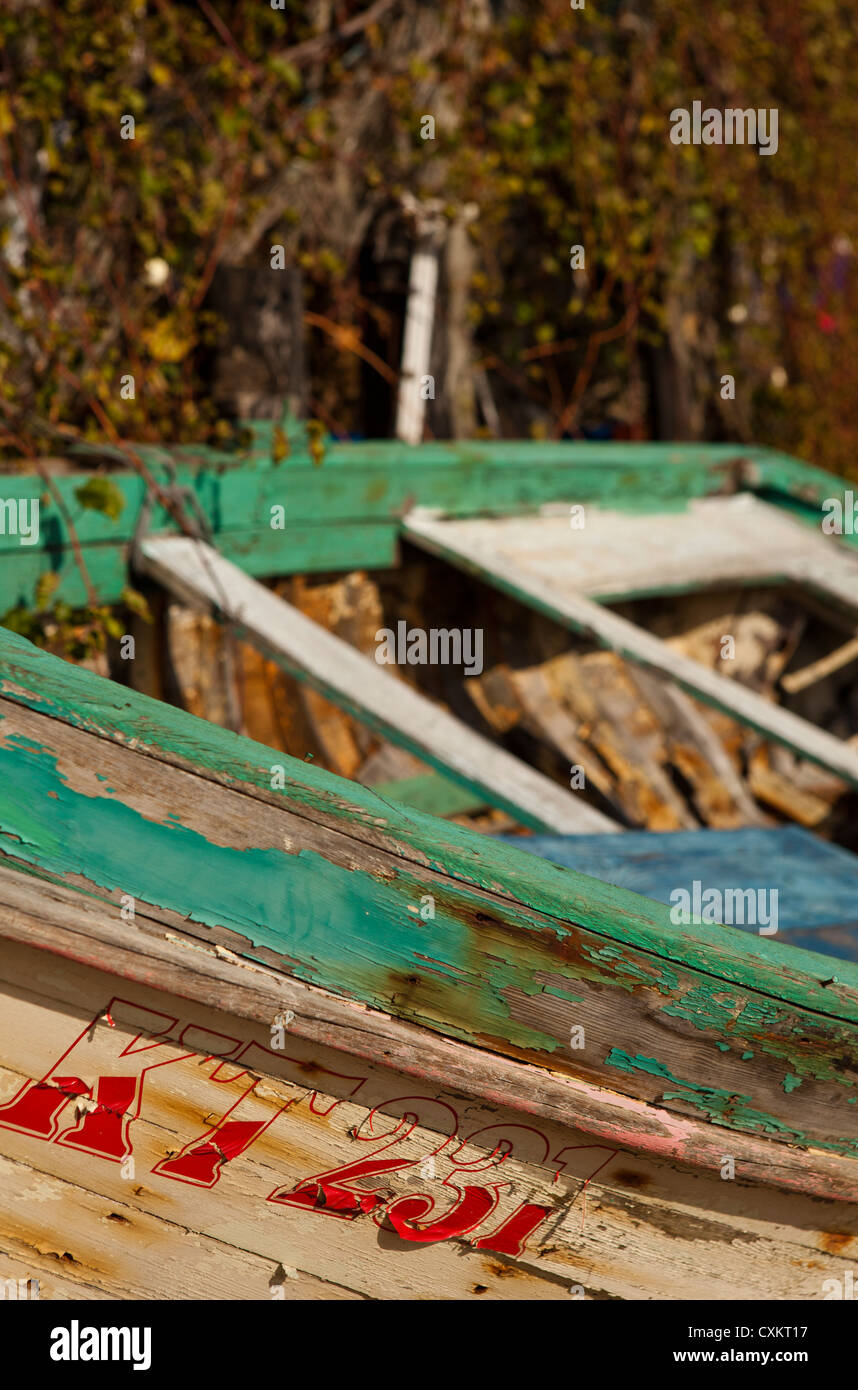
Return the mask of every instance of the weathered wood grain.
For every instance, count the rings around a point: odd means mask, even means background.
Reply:
[[[691,499],[684,509],[644,515],[587,503],[582,526],[572,525],[570,505],[579,499],[570,493],[568,505],[552,504],[539,515],[460,520],[448,532],[464,548],[488,549],[536,578],[552,584],[559,593],[583,594],[603,602],[723,586],[803,581],[812,575],[817,583],[845,595],[846,610],[858,611],[858,557],[847,546],[803,524],[785,512],[745,492],[731,496]],[[406,518],[406,531],[421,518]]]
[[[0,1249],[28,1273],[56,1270],[81,1297],[270,1298],[281,1284],[285,1298],[724,1298],[823,1298],[825,1278],[842,1278],[858,1247],[858,1209],[779,1192],[772,1183],[749,1189],[740,1174],[728,1181],[600,1145],[565,1121],[528,1123],[496,1102],[468,1104],[454,1086],[422,1088],[384,1063],[355,1064],[355,1059],[287,1033],[283,1052],[271,1050],[269,1029],[144,986],[116,983],[104,973],[28,947],[5,945],[0,970],[7,1006],[0,1035]],[[138,1063],[148,1067],[123,1130],[134,1171],[72,1142],[87,1122],[72,1098],[60,1109],[52,1139],[8,1128],[9,1104],[29,1083],[71,1069],[87,1084],[137,1064],[127,1050],[137,1035],[148,1044]],[[389,1135],[406,1166],[370,1177],[356,1186],[377,1209],[350,1220],[337,1220],[324,1209],[271,1203],[275,1191],[287,1193],[309,1177],[375,1153]],[[206,1181],[171,1178],[169,1165],[211,1133],[215,1152],[231,1116],[265,1126],[230,1158],[207,1159]],[[421,1224],[455,1210],[464,1181],[487,1190],[499,1183],[492,1212],[477,1228],[414,1245]],[[517,1255],[497,1254],[491,1236],[522,1200],[543,1206],[546,1214]],[[403,1226],[393,1227],[388,1213],[395,1201],[426,1193]],[[156,1023],[145,1010],[167,1015]]]
[[[0,703],[0,787],[17,787],[14,798],[0,792],[0,847],[9,860],[64,880],[171,912],[204,940],[219,925],[232,949],[252,959],[276,962],[290,974],[444,1033],[584,1080],[739,1133],[771,1136],[777,1144],[849,1154],[858,1151],[853,1095],[858,1063],[857,1030],[836,1012],[851,1000],[848,962],[837,969],[846,986],[803,973],[818,960],[794,951],[782,962],[777,946],[721,928],[673,928],[666,908],[552,867],[563,904],[558,920],[532,905],[469,887],[444,872],[377,850],[296,814],[285,797],[277,807],[123,748],[99,741],[19,705]],[[748,983],[738,984],[726,975],[720,945],[743,966]],[[819,1007],[799,1007],[783,997],[800,985]],[[571,1027],[583,1027],[587,1041],[582,1051],[569,1045]],[[425,921],[418,913],[428,901],[435,913]],[[538,881],[540,861],[527,857]]]
[[[215,933],[211,942],[203,942],[178,927],[167,929],[169,914],[151,909],[137,913],[133,924],[123,922],[112,903],[53,882],[31,878],[0,866],[0,937],[86,965],[93,964],[122,980],[165,988],[183,998],[218,1007],[230,1015],[268,1026],[279,1013],[292,1012],[290,1033],[372,1063],[380,1060],[422,1083],[452,1087],[460,1094],[503,1105],[524,1115],[575,1126],[595,1141],[718,1173],[723,1159],[724,1136],[718,1128],[691,1117],[682,1117],[599,1086],[471,1047],[284,975],[276,969],[255,964],[229,951]],[[781,1190],[855,1201],[858,1189],[854,1162],[841,1157],[774,1144],[768,1139],[734,1132],[728,1141],[742,1183],[769,1183]]]
[[[831,981],[828,962],[808,954],[782,953],[773,942],[698,923],[674,930],[666,911],[638,896],[609,888],[597,879],[562,870],[457,825],[383,802],[367,789],[280,754],[276,757],[287,773],[284,791],[271,789],[272,750],[61,661],[9,631],[0,629],[0,698],[10,706],[43,713],[50,720],[93,735],[99,742],[86,742],[91,766],[98,764],[110,744],[134,750],[153,762],[190,772],[204,796],[203,784],[238,788],[254,802],[288,809],[306,836],[321,827],[347,836],[355,865],[368,848],[381,852],[383,865],[419,866],[489,896],[482,898],[539,913],[559,924],[572,919],[614,942],[637,947],[670,963],[674,961],[828,1016],[858,1021],[858,970],[845,964],[836,981]]]

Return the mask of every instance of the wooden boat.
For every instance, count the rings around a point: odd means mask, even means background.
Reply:
[[[500,808],[547,838],[511,843],[420,812],[402,795],[373,792],[62,661],[0,627],[0,1282],[51,1298],[788,1298],[851,1298],[858,1241],[858,979],[854,858],[797,832],[745,830],[732,838],[619,834],[620,824],[399,682],[393,699],[387,673],[255,582],[266,575],[392,565],[405,538],[709,702],[853,786],[858,784],[855,746],[686,658],[603,604],[653,593],[689,593],[716,582],[801,585],[848,629],[858,606],[853,530],[823,542],[817,522],[827,498],[852,498],[841,481],[766,450],[730,446],[502,444],[320,446],[292,428],[277,449],[259,425],[246,456],[139,447],[141,474],[109,473],[121,504],[108,516],[80,502],[80,475],[57,472],[49,503],[38,478],[3,477],[9,503],[41,495],[46,506],[38,545],[0,534],[0,608],[27,601],[47,564],[66,603],[84,602],[80,557],[103,602],[118,601],[132,565],[184,598],[209,605],[286,669],[434,767],[459,796]],[[701,919],[673,921],[670,893],[693,880],[746,884],[753,864],[769,890],[782,884],[781,934],[772,938]],[[589,550],[568,549],[568,512],[587,502]],[[290,515],[285,532],[270,523],[275,507]],[[818,668],[849,660],[849,643]]]
[[[402,552],[436,556],[486,585],[666,682],[672,695],[696,697],[855,789],[858,785],[858,748],[850,741],[671,647],[639,622],[607,606],[744,586],[795,591],[847,640],[789,679],[811,684],[856,657],[855,623],[858,612],[858,503],[846,482],[770,449],[735,445],[471,441],[408,446],[395,441],[332,444],[291,422],[285,430],[257,421],[246,428],[250,443],[242,454],[198,447],[115,449],[91,446],[85,472],[57,471],[48,492],[40,475],[5,475],[2,503],[13,509],[43,503],[38,543],[22,545],[13,528],[0,528],[0,605],[32,605],[36,586],[47,576],[53,601],[88,603],[84,571],[102,603],[119,602],[133,567],[183,597],[213,606],[289,671],[488,805],[508,810],[523,825],[553,834],[609,832],[617,816],[578,797],[558,796],[557,785],[433,706],[390,685],[386,672],[281,603],[254,581],[264,577],[394,567]]]
[[[850,1297],[858,1236],[858,966],[717,924],[674,925],[667,905],[401,805],[63,662],[0,628],[0,1017],[0,1277],[38,1283],[42,1298],[799,1299]]]

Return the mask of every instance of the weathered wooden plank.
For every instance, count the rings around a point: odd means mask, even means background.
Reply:
[[[86,970],[60,982],[60,962],[43,959],[33,980],[27,967],[32,955],[4,952],[4,975],[16,994],[0,1053],[0,1146],[9,1158],[0,1199],[0,1224],[20,1246],[57,1246],[48,1202],[63,1200],[62,1247],[96,1285],[131,1284],[136,1296],[158,1283],[158,1266],[172,1266],[160,1279],[160,1296],[230,1297],[244,1279],[247,1297],[269,1297],[276,1270],[289,1270],[308,1298],[352,1291],[370,1297],[468,1296],[480,1270],[482,1288],[496,1298],[567,1296],[571,1277],[554,1277],[535,1251],[515,1263],[469,1245],[467,1234],[489,1235],[538,1187],[549,1195],[542,1218],[576,1195],[582,1179],[614,1156],[612,1148],[592,1145],[559,1161],[565,1178],[554,1186],[550,1158],[575,1142],[575,1131],[525,1129],[497,1107],[463,1106],[447,1088],[426,1096],[386,1066],[355,1067],[346,1057],[287,1036],[281,1053],[270,1050],[270,1028],[255,1028],[146,989],[109,1001],[113,1029],[90,1022],[103,1006],[109,979]],[[159,1052],[138,1086],[134,1111],[117,1137],[134,1168],[129,1178],[98,1141],[77,1151],[68,1141],[76,1121],[73,1104],[62,1108],[52,1137],[26,1131],[19,1115],[1,1107],[46,1074],[82,1032],[84,1042],[72,1056],[89,1081],[123,1070],[118,1055],[143,1027]],[[462,1228],[421,1243],[421,1260],[403,1261],[412,1241],[358,1210],[354,1219],[332,1220],[322,1204],[271,1203],[275,1191],[285,1195],[312,1176],[373,1155],[380,1149],[401,1161],[401,1168],[365,1179],[357,1188],[367,1205],[383,1206],[422,1190],[438,1208],[457,1208],[455,1179],[501,1185]],[[211,1148],[177,1170],[175,1160],[208,1133],[226,1159],[221,1162]],[[494,1144],[509,1133],[516,1152],[507,1160]],[[24,1161],[42,1177],[28,1192]],[[26,1209],[29,1192],[44,1198],[41,1212]],[[226,1134],[238,1123],[246,1129],[230,1146]]]
[[[780,1192],[768,1168],[750,1195],[739,1164],[733,1181],[594,1143],[568,1119],[526,1124],[497,1102],[466,1105],[455,1086],[417,1087],[384,1061],[358,1066],[342,1053],[302,1041],[287,1024],[283,1050],[272,1050],[270,1030],[146,986],[123,983],[115,993],[109,976],[31,948],[4,946],[1,973],[10,1003],[0,1028],[0,1223],[13,1256],[38,1269],[57,1264],[84,1296],[271,1298],[285,1280],[282,1297],[472,1298],[659,1297],[823,1298],[825,1278],[843,1278],[858,1245],[858,1212],[847,1206]],[[54,1122],[46,1134],[20,1111],[20,1100],[43,1078],[49,1091],[60,1064],[101,1095],[99,1078],[139,1072],[133,1110],[86,1130],[89,1111],[59,1089]],[[302,1183],[380,1152],[402,1165],[368,1175],[351,1189],[367,1207],[349,1219],[331,1219],[330,1202],[297,1201]],[[496,1236],[523,1201],[536,1209],[517,1247],[505,1253]],[[456,1221],[463,1183],[470,1184],[472,1214]],[[419,1238],[420,1259],[408,1258]]]
[[[588,505],[573,528],[569,505],[545,507],[542,515],[456,522],[457,542],[487,548],[538,579],[554,584],[560,592],[579,593],[608,602],[656,594],[676,593],[737,584],[773,584],[796,580],[844,594],[848,606],[858,613],[858,557],[845,546],[747,493],[691,500],[685,510],[643,515]]]
[[[0,866],[0,937],[50,953],[60,947],[64,960],[94,965],[126,981],[153,984],[206,1005],[213,999],[230,1014],[268,1027],[277,1015],[291,1015],[290,1034],[376,1064],[379,1059],[418,1082],[455,1088],[456,1093],[503,1105],[524,1115],[576,1127],[592,1139],[638,1153],[720,1173],[724,1146],[723,1131],[696,1118],[673,1115],[658,1107],[553,1071],[537,1071],[531,1066],[454,1041],[241,958],[218,943],[203,943],[180,929],[170,930],[163,924],[168,914],[148,908],[127,925],[116,915],[115,904],[50,881],[38,881]],[[740,1179],[748,1183],[771,1182],[784,1190],[853,1201],[856,1194],[856,1175],[850,1159],[773,1143],[764,1137],[734,1132],[729,1141]]]
[[[7,1263],[6,1251],[13,1255],[8,1264],[32,1271],[51,1299],[61,1290],[66,1298],[252,1300],[277,1297],[283,1300],[354,1300],[369,1296],[294,1266],[272,1283],[283,1262],[242,1249],[229,1239],[211,1239],[203,1231],[185,1229],[135,1200],[130,1184],[104,1184],[114,1191],[91,1190],[90,1159],[57,1165],[63,1169],[80,1168],[75,1181],[59,1178],[50,1170],[0,1156],[0,1278]],[[0,1130],[0,1147],[20,1152],[30,1146],[4,1138]]]
[[[563,583],[562,571],[552,577],[536,572],[526,556],[520,559],[498,549],[498,530],[504,523],[495,521],[444,521],[414,513],[405,521],[405,534],[430,551],[445,558],[603,646],[676,682],[679,686],[759,732],[858,786],[858,753],[848,745],[744,687],[670,649],[661,640]],[[840,575],[814,567],[814,582],[855,600],[857,590]]]
[[[197,784],[241,789],[252,805],[286,807],[295,819],[292,832],[307,836],[323,830],[345,835],[352,844],[351,864],[368,849],[384,856],[377,864],[409,871],[428,870],[474,892],[473,911],[484,905],[492,916],[508,909],[523,912],[522,922],[538,914],[559,926],[573,920],[597,935],[665,960],[705,971],[743,988],[747,986],[826,1015],[858,1021],[858,970],[845,963],[835,983],[830,981],[830,963],[823,958],[782,953],[773,942],[697,923],[676,931],[663,907],[581,875],[563,870],[457,825],[383,802],[368,789],[278,753],[55,658],[8,630],[0,629],[0,713],[9,721],[15,708],[42,712],[56,726],[63,724],[94,736],[77,753],[87,768],[99,765],[111,745],[145,753],[147,772],[158,764],[190,772]],[[285,767],[285,789],[272,790],[271,762]],[[40,736],[51,748],[63,731],[43,727]],[[9,787],[24,771],[27,759],[19,770],[9,763]]]
[[[498,807],[508,812],[524,824],[574,833],[578,831],[617,828],[611,820],[563,790],[552,781],[494,745],[415,690],[392,677],[369,658],[323,628],[202,543],[182,538],[152,538],[143,543],[142,555],[147,574],[186,601],[214,608],[264,649],[291,674],[305,681],[351,714]]]
[[[727,1129],[845,1154],[858,1152],[856,1113],[850,1102],[858,1075],[858,1034],[835,1010],[856,1011],[853,965],[838,966],[838,980],[805,973],[826,968],[823,959],[792,952],[784,962],[776,945],[722,928],[673,927],[665,907],[545,864],[563,905],[557,920],[534,908],[535,896],[523,892],[524,907],[496,893],[474,890],[439,871],[354,841],[347,833],[315,825],[291,809],[288,794],[271,806],[240,790],[200,781],[196,775],[147,758],[143,778],[139,751],[99,741],[5,700],[0,709],[0,849],[13,863],[156,909],[203,940],[215,939],[242,955],[448,1035],[660,1104],[665,1110],[715,1121]],[[723,955],[741,957],[748,986],[724,978]],[[818,1000],[821,1012],[784,1002],[791,990]],[[598,907],[598,930],[581,925],[575,898],[586,911]],[[582,1027],[587,1045],[580,1049],[569,1032]],[[765,993],[766,975],[778,994]]]

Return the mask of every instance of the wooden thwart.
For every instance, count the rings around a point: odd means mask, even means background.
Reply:
[[[203,543],[183,538],[150,538],[141,545],[142,562],[148,574],[184,600],[214,608],[264,648],[285,669],[369,725],[528,826],[568,833],[620,829],[606,816],[573,797],[548,778],[486,740],[430,700],[383,671],[376,663],[320,626]]]
[[[567,551],[551,550],[551,538],[557,528],[555,518],[532,518],[528,523],[528,549],[521,548],[522,518],[511,524],[496,520],[444,521],[414,511],[405,521],[405,532],[413,541],[605,647],[676,682],[682,688],[858,787],[858,750],[746,688],[670,649],[663,641],[596,602],[575,587],[579,577],[573,557],[579,533],[565,528]],[[779,570],[828,593],[831,598],[858,608],[858,561],[811,534],[813,557],[806,550],[785,559]],[[786,523],[776,511],[753,499],[740,500],[752,502],[764,541],[766,525],[787,526],[797,534],[796,546],[806,533],[797,523]],[[520,528],[514,545],[504,545],[504,526]],[[815,551],[816,541],[832,554],[827,568]],[[646,528],[665,518],[640,518],[640,525]],[[540,548],[538,527],[547,525],[544,544]]]

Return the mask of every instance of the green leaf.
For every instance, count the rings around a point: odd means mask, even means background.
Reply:
[[[35,602],[37,611],[41,611],[47,608],[53,595],[59,586],[60,577],[55,571],[46,571],[39,576],[35,588]]]
[[[103,513],[114,521],[118,519],[125,505],[125,499],[119,488],[110,478],[99,476],[90,479],[84,484],[75,489],[75,496],[82,507]]]
[[[120,597],[121,602],[130,610],[135,613],[148,623],[152,623],[154,619],[146,597],[138,591],[127,586],[122,591]]]

